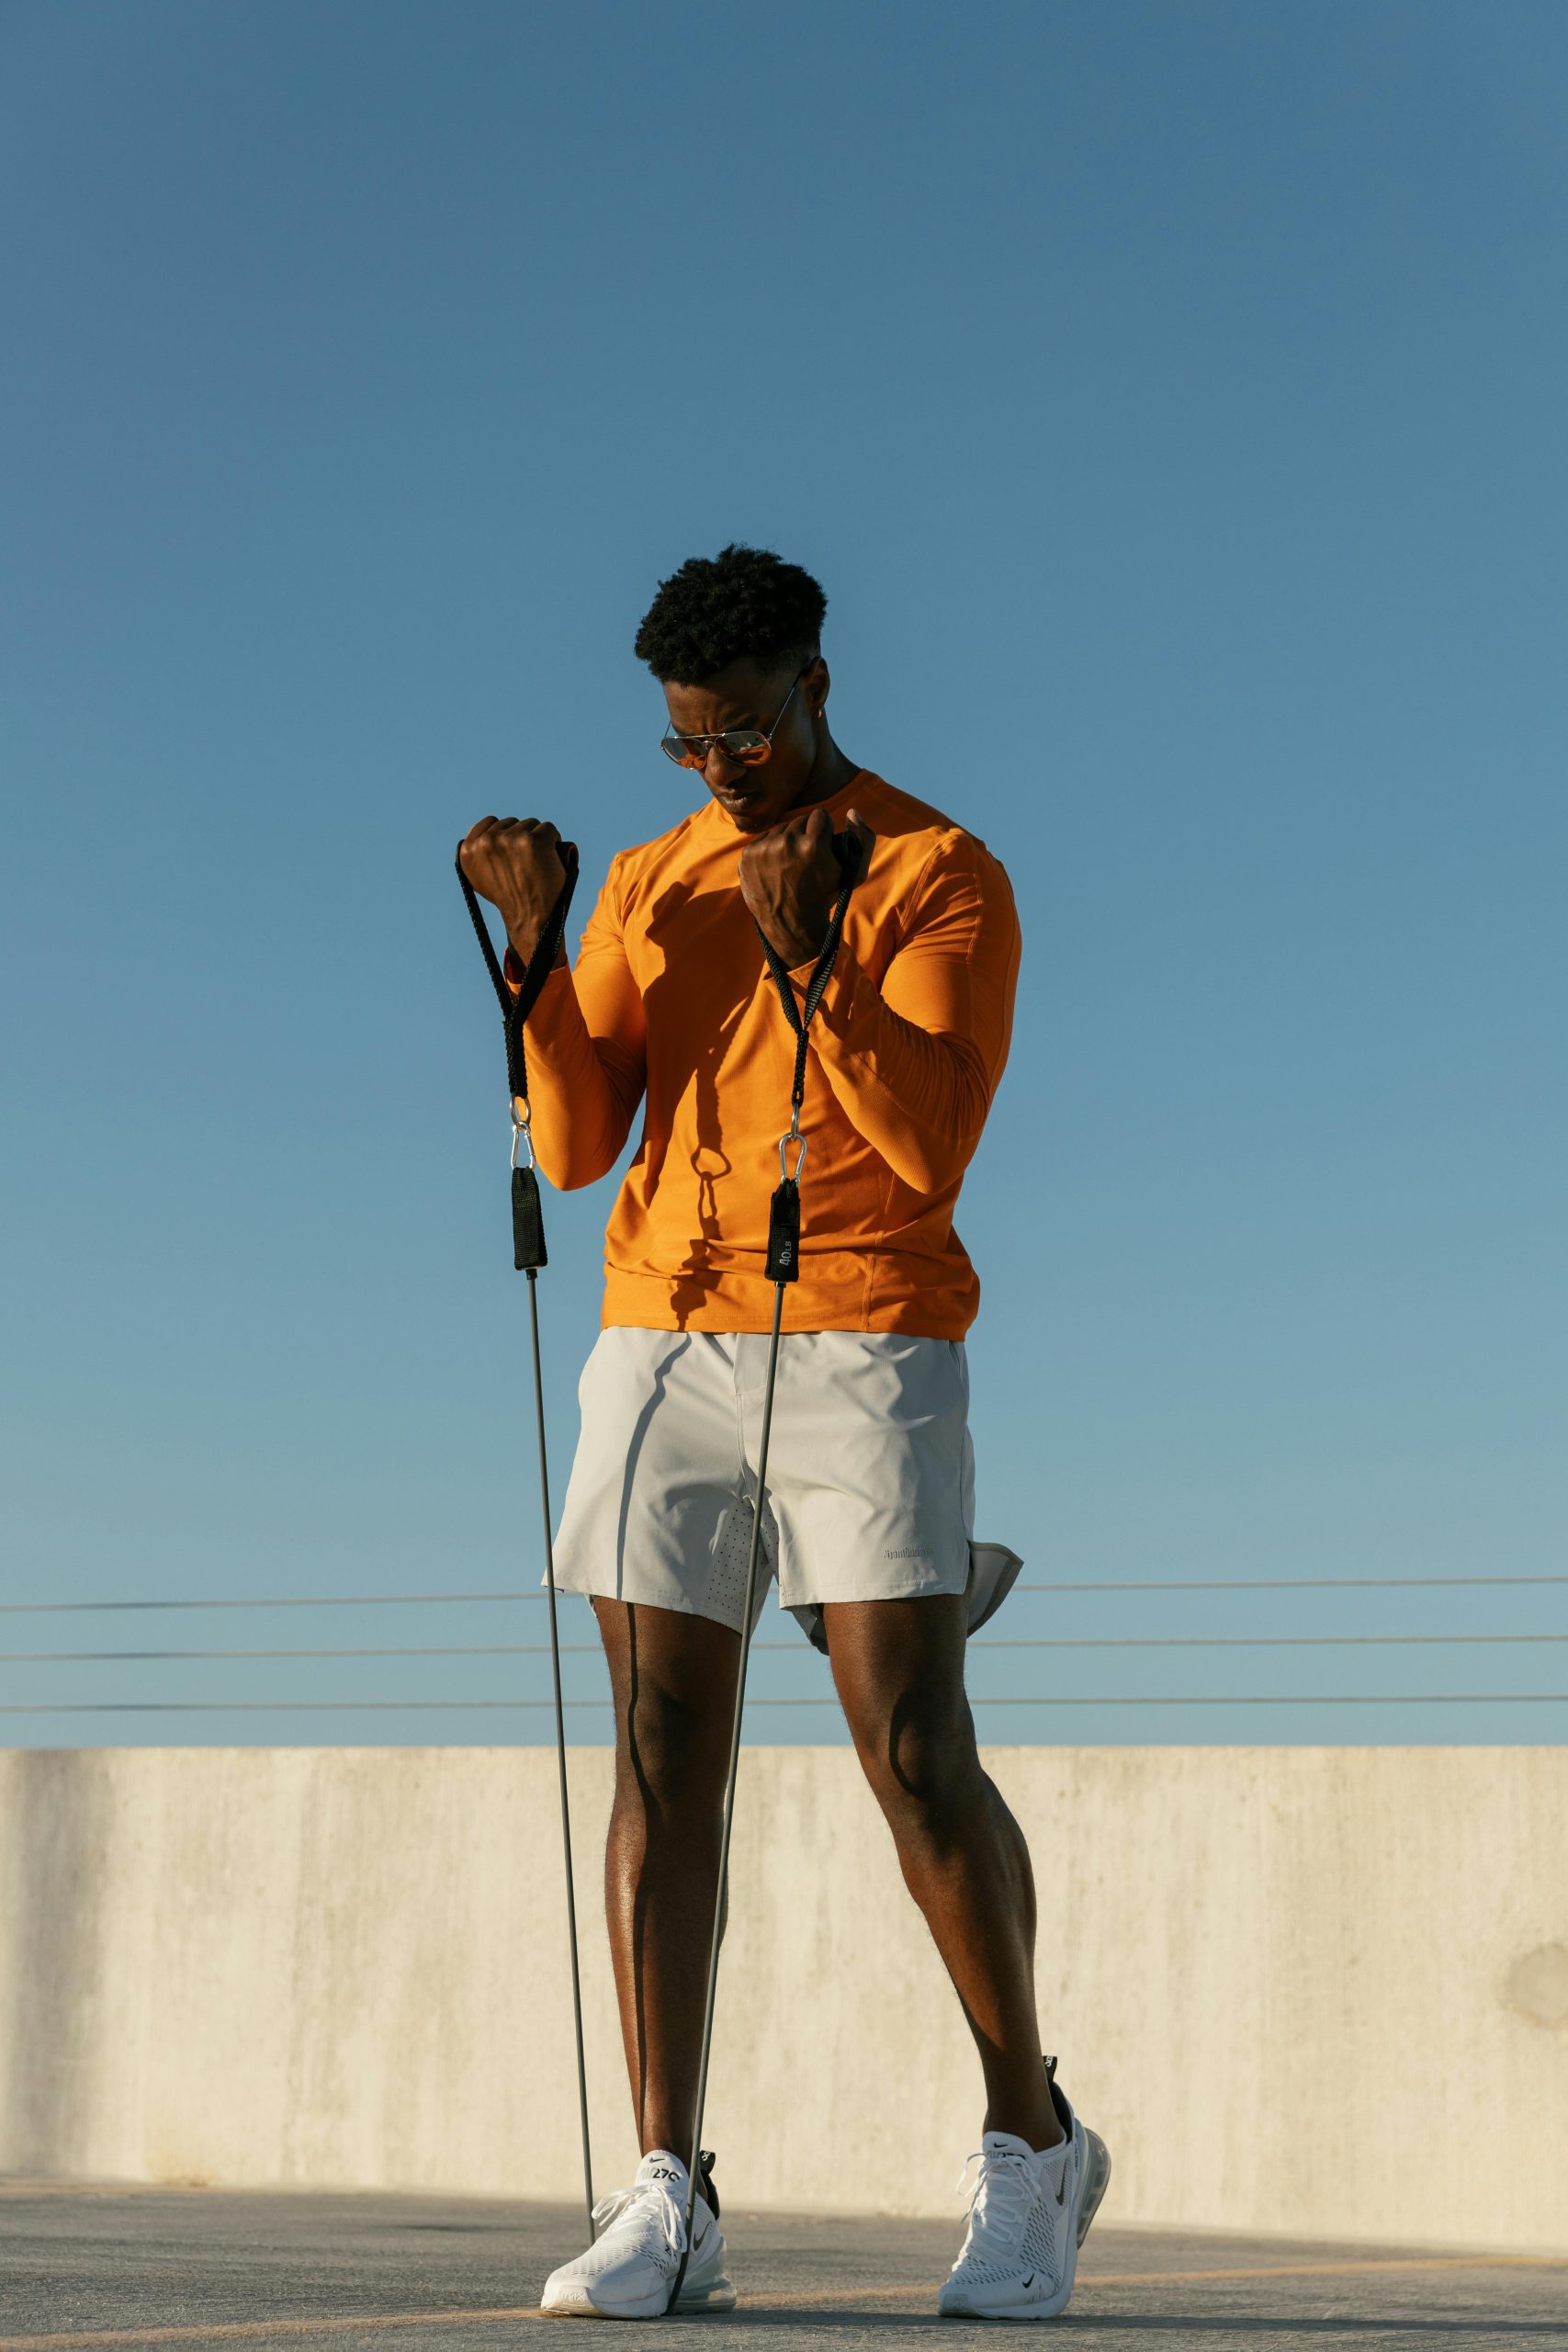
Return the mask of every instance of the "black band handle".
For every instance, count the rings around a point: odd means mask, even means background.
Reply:
[[[579,855],[574,842],[559,842],[557,848],[564,871],[563,887],[547,920],[515,995],[508,985],[476,894],[463,868],[459,845],[455,865],[468,912],[502,1015],[505,1035],[509,1095],[513,1110],[513,1153],[511,1183],[514,1267],[532,1275],[547,1262],[539,1189],[534,1167],[532,1143],[515,1111],[517,1101],[528,1104],[524,1025],[555,964],[579,873]],[[519,1145],[526,1141],[526,1164],[518,1164]]]
[[[797,1042],[791,1098],[791,1134],[799,1136],[798,1116],[804,1095],[808,1026],[824,991],[836,959],[851,894],[861,877],[862,842],[858,834],[834,835],[831,845],[842,877],[826,934],[806,989],[804,1005],[797,1007],[787,967],[757,925],[767,966]],[[804,1143],[793,1176],[785,1164],[785,1141],[781,1141],[781,1182],[771,1198],[769,1238],[764,1274],[777,1285],[795,1281],[800,1276],[801,1205],[798,1179],[804,1158]]]
[[[786,1017],[798,1040],[791,1099],[792,1111],[797,1111],[804,1100],[807,1029],[828,983],[837,956],[850,898],[861,876],[862,840],[853,832],[833,835],[831,844],[842,878],[825,937],[806,989],[804,1007],[797,1007],[788,969],[758,924],[758,933],[768,969],[773,979]]]
[[[502,1015],[505,1030],[509,1094],[513,1101],[528,1102],[526,1067],[523,1038],[524,1025],[555,964],[579,875],[579,853],[574,842],[560,841],[556,847],[565,873],[562,889],[547,919],[516,994],[508,985],[476,894],[463,868],[459,843],[455,865],[468,912]]]

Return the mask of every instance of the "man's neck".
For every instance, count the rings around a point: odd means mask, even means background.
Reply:
[[[859,764],[848,758],[829,736],[825,741],[800,792],[790,805],[791,812],[826,801],[848,786],[861,772]]]

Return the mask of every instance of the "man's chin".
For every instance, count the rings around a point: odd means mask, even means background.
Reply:
[[[737,830],[749,834],[761,834],[776,827],[783,820],[783,814],[763,804],[732,804],[715,795],[715,800],[724,814]]]

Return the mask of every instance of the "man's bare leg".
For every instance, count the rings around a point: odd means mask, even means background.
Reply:
[[[1041,2150],[1063,2139],[1043,2067],[1032,1982],[1036,1906],[1029,1853],[1021,1830],[980,1764],[963,1679],[966,1607],[962,1596],[931,1596],[910,1600],[826,1604],[823,1614],[835,1682],[863,1768],[892,1831],[906,1884],[921,1910],[958,1995],[981,2058],[987,2100],[985,2129],[1016,2134]]]
[[[641,2151],[664,2149],[690,2160],[711,1928],[717,1885],[723,1803],[739,1637],[718,1623],[680,1611],[599,1598],[594,1603],[611,1675],[617,1725],[615,1797],[605,1859],[606,1916],[626,2061]]]

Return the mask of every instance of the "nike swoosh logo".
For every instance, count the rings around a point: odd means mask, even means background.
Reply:
[[[1021,2291],[1027,2291],[1034,2282],[1034,2274],[1031,2274],[1022,2279],[1021,2283]]]

